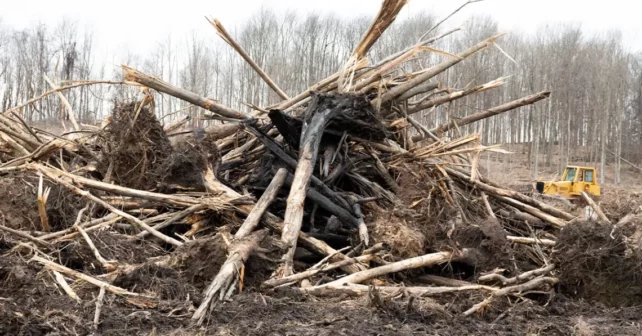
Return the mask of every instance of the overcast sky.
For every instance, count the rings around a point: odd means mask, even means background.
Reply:
[[[161,5],[162,1],[138,0],[115,0],[103,1],[81,0],[0,0],[0,18],[4,24],[20,29],[39,22],[55,25],[63,16],[77,20],[81,26],[92,27],[99,48],[111,52],[125,48],[143,54],[170,33],[177,37],[185,37],[190,31],[196,31],[200,36],[215,35],[214,31],[205,20],[204,16],[213,16],[220,19],[225,26],[230,28],[248,18],[261,6],[280,12],[290,9],[302,13],[311,11],[324,12],[333,11],[343,16],[366,15],[374,16],[381,4],[380,0],[182,0],[169,0],[167,5]],[[580,23],[588,32],[597,32],[615,28],[620,29],[624,34],[624,43],[633,51],[642,50],[642,26],[640,20],[642,0],[486,0],[471,5],[448,21],[453,25],[458,25],[474,13],[489,14],[498,21],[502,30],[536,31],[537,27],[547,23],[567,22]],[[447,15],[462,4],[465,0],[410,0],[398,18],[408,17],[412,12],[424,10],[433,12],[440,18]]]

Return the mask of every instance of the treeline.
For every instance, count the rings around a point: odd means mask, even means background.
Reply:
[[[503,86],[419,112],[421,123],[431,126],[543,90],[553,91],[551,97],[544,102],[489,119],[466,128],[462,132],[481,132],[485,143],[528,144],[530,165],[535,177],[542,165],[560,169],[571,161],[601,165],[602,174],[606,164],[615,164],[617,173],[607,180],[619,182],[621,158],[639,165],[642,160],[642,56],[624,46],[620,32],[612,31],[597,35],[586,34],[580,26],[560,24],[542,27],[534,34],[513,32],[497,40],[497,44],[465,61],[440,76],[441,89],[461,90],[509,76]],[[298,15],[294,13],[276,14],[268,10],[261,10],[241,26],[228,30],[254,59],[288,95],[293,96],[322,79],[338,71],[370,22],[371,18],[346,19],[336,15]],[[54,27],[40,25],[19,31],[3,25],[0,20],[0,93],[2,111],[50,89],[44,75],[64,85],[70,80],[103,79],[121,80],[121,70],[98,56],[91,32],[80,32],[73,22],[65,21]],[[168,37],[143,56],[121,51],[119,55],[124,63],[204,96],[214,98],[231,107],[248,110],[246,103],[264,107],[281,100],[231,48],[219,40],[212,29],[211,34],[193,35],[180,39]],[[131,99],[137,92],[122,86],[91,86],[65,92],[80,120],[91,122],[105,117],[115,99]],[[427,12],[396,22],[376,44],[369,56],[373,62],[412,45],[438,21]],[[455,54],[499,32],[498,25],[492,18],[475,16],[467,20],[460,31],[440,40],[432,48]],[[51,97],[23,109],[23,116],[30,121],[46,120],[55,121],[63,109],[57,96]],[[194,124],[203,123],[196,118],[201,111],[168,96],[157,96],[156,101],[159,117],[184,108],[182,112],[192,115]],[[405,64],[403,70],[410,71],[443,61],[449,55],[427,50]],[[436,36],[446,32],[447,27],[430,33]],[[163,120],[168,121],[181,115],[174,114]]]

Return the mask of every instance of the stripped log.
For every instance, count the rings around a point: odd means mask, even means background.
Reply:
[[[499,78],[488,83],[484,84],[465,90],[461,90],[450,93],[446,95],[431,99],[408,108],[408,114],[414,114],[422,111],[429,108],[451,102],[465,97],[470,95],[479,93],[488,90],[502,86],[505,82],[505,78]]]
[[[211,99],[202,97],[190,91],[180,88],[125,65],[122,65],[125,79],[128,81],[136,82],[160,92],[165,93],[225,117],[233,119],[248,119],[252,117],[243,112],[232,109],[221,104]]]
[[[279,88],[277,84],[271,79],[235,40],[231,36],[220,22],[218,19],[208,19],[208,22],[216,29],[217,33],[223,40],[225,42],[238,52],[239,54],[252,68],[268,85],[275,92],[284,100],[288,100],[289,98],[285,92]]]
[[[147,231],[157,238],[169,244],[176,246],[181,246],[184,244],[177,240],[167,236],[151,227],[144,222],[137,218],[120,210],[113,207],[106,202],[85,190],[81,189],[46,170],[44,166],[38,164],[34,164],[35,168],[36,169],[51,179],[77,194],[86,198],[131,222],[135,226]]]
[[[612,225],[612,223],[604,213],[600,207],[593,200],[587,193],[583,191],[582,196],[584,199],[591,207],[597,214],[601,221],[602,221],[611,225]]]
[[[327,211],[331,214],[339,218],[340,220],[354,228],[359,227],[360,223],[359,219],[343,208],[334,203],[328,198],[323,195],[312,187],[308,187],[306,191],[306,197],[308,197],[322,208]],[[294,183],[294,176],[288,172],[285,182],[288,186],[292,187]]]
[[[352,258],[346,259],[317,268],[308,270],[288,276],[280,278],[276,278],[270,279],[263,283],[263,286],[267,288],[277,287],[283,285],[300,281],[306,279],[315,275],[319,273],[326,272],[339,268],[357,263],[367,263],[374,259],[374,255],[370,254]]]
[[[252,126],[246,125],[246,129],[260,140],[268,149],[289,166],[295,170],[298,164],[293,157],[286,153],[276,141],[267,135],[261,132]],[[325,183],[312,174],[311,179],[311,184],[320,190],[318,191],[330,199],[334,203],[340,206],[346,210],[351,211],[350,207],[346,200],[342,198],[329,188]]]
[[[232,295],[238,281],[242,281],[242,274],[245,263],[252,253],[259,245],[262,240],[267,236],[268,230],[264,229],[253,233],[243,238],[233,241],[228,250],[228,257],[216,276],[204,293],[204,298],[192,317],[192,320],[196,321],[196,325],[201,325],[213,299],[216,295],[221,302]]]
[[[285,168],[281,168],[276,173],[267,188],[254,206],[242,225],[235,234],[235,239],[240,239],[249,235],[257,226],[261,218],[266,211],[269,205],[273,202],[284,183],[288,173]]]
[[[479,281],[484,282],[497,281],[504,285],[512,285],[526,281],[530,280],[535,277],[547,274],[555,269],[555,265],[552,264],[545,267],[526,272],[523,273],[511,278],[507,278],[499,274],[494,274],[496,273],[480,276],[478,279]]]
[[[320,297],[345,295],[354,296],[360,296],[365,295],[375,290],[384,295],[393,295],[406,294],[412,296],[426,296],[450,293],[473,291],[483,291],[493,293],[499,291],[499,288],[481,285],[475,285],[455,287],[418,287],[372,286],[357,284],[346,284],[342,286],[318,286],[298,289],[304,293]]]
[[[454,176],[464,183],[471,184],[477,188],[492,195],[507,197],[535,207],[553,216],[566,220],[573,220],[576,216],[561,210],[518,192],[513,190],[498,188],[477,180],[471,181],[469,175],[456,169],[450,168],[444,168],[449,174]]]
[[[284,217],[284,228],[281,239],[288,247],[287,251],[282,258],[283,264],[278,273],[281,277],[291,275],[293,271],[293,259],[297,241],[297,237],[302,224],[304,204],[307,190],[317,158],[320,143],[324,128],[331,119],[341,113],[347,108],[352,108],[355,100],[350,96],[325,96],[316,94],[305,113],[299,151],[299,159],[287,201],[287,205]]]
[[[540,277],[532,280],[523,284],[506,287],[492,293],[490,297],[479,303],[475,305],[463,313],[463,316],[469,316],[481,310],[487,306],[491,304],[494,299],[505,296],[519,293],[531,290],[538,288],[543,285],[551,286],[556,284],[560,281],[556,278],[548,277]]]
[[[439,135],[448,131],[455,126],[459,127],[481,120],[506,112],[513,110],[520,107],[533,104],[550,96],[550,91],[543,91],[499,106],[480,112],[458,119],[454,122],[449,122],[441,125],[431,130],[431,132]],[[413,136],[412,140],[416,142],[421,140],[425,137],[421,134]]]
[[[463,249],[460,253],[446,252],[439,252],[416,257],[403,260],[353,274],[347,276],[324,285],[321,286],[324,287],[341,286],[347,284],[357,284],[377,277],[410,269],[435,265],[465,258],[469,255],[469,249]]]
[[[456,55],[456,58],[450,58],[440,64],[429,69],[423,73],[404,84],[391,89],[381,96],[382,97],[373,101],[373,106],[378,106],[382,103],[390,101],[396,98],[411,89],[421,84],[443,72],[467,58],[476,53],[484,49],[504,34],[498,34],[487,39],[464,51]]]
[[[514,243],[532,245],[539,245],[548,246],[552,247],[556,245],[556,241],[549,239],[532,238],[524,237],[511,236],[507,236],[506,239],[512,243]]]
[[[553,216],[538,209],[529,205],[520,202],[512,198],[493,194],[492,195],[494,198],[517,209],[528,213],[558,228],[562,228],[567,225],[565,221],[557,217]]]

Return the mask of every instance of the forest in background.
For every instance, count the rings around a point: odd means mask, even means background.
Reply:
[[[497,40],[497,45],[468,59],[437,77],[443,86],[463,90],[462,97],[452,102],[416,111],[419,120],[429,127],[544,90],[553,91],[550,99],[462,128],[463,133],[479,132],[486,144],[528,144],[529,166],[534,178],[543,166],[560,169],[570,162],[584,162],[598,167],[602,181],[619,183],[622,159],[639,165],[642,161],[642,55],[623,46],[621,32],[611,31],[595,35],[585,33],[581,26],[568,24],[542,26],[535,34],[512,32]],[[232,34],[257,63],[288,95],[293,96],[339,70],[372,19],[365,17],[349,19],[331,14],[278,14],[262,8],[243,24],[230,30]],[[65,86],[74,80],[99,79],[123,80],[120,68],[99,57],[92,32],[79,30],[77,23],[66,20],[55,26],[37,25],[21,31],[3,24],[0,18],[0,106],[3,111],[50,89],[44,75]],[[124,63],[203,96],[213,98],[230,107],[249,111],[248,104],[264,107],[281,101],[234,50],[221,41],[213,31],[205,37],[193,34],[182,39],[168,37],[145,55],[137,55],[121,50]],[[135,99],[137,91],[126,86],[83,86],[66,94],[78,119],[86,123],[95,123],[107,115],[115,100]],[[416,43],[439,20],[428,12],[398,20],[373,47],[368,58],[374,62]],[[497,22],[486,16],[473,16],[462,25],[462,29],[437,42],[432,48],[454,54],[500,32]],[[172,97],[158,95],[156,99],[157,115],[166,123],[185,114],[192,115],[193,127],[202,127],[207,122],[197,119],[202,111]],[[24,108],[21,115],[30,122],[59,123],[64,110],[58,97],[53,95]],[[443,53],[427,50],[405,64],[404,69],[409,72],[438,63],[450,56]],[[465,90],[504,77],[504,86],[466,97]],[[438,91],[414,98],[421,100],[448,93]],[[605,165],[614,165],[615,176],[605,176]],[[448,27],[429,33],[436,36],[445,33]]]

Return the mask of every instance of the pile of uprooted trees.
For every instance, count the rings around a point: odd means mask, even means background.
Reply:
[[[19,108],[52,93],[64,100],[63,90],[101,82],[82,82],[46,93],[0,115],[0,134],[4,148],[0,172],[15,183],[28,183],[16,176],[32,176],[39,222],[20,226],[6,221],[0,228],[15,245],[8,253],[30,246],[30,262],[42,264],[68,296],[79,297],[70,281],[94,284],[104,293],[163,300],[162,294],[121,288],[113,280],[145,267],[179,267],[182,248],[216,237],[227,252],[224,262],[205,266],[219,268],[200,297],[194,301],[193,321],[201,323],[214,303],[232,298],[236,292],[290,287],[311,295],[342,293],[361,295],[371,291],[426,296],[465,291],[485,292],[483,300],[462,313],[469,316],[503,297],[531,291],[548,292],[558,281],[551,253],[559,229],[576,219],[574,215],[491,182],[480,173],[479,158],[484,151],[502,151],[495,146],[482,146],[479,134],[461,135],[459,127],[543,100],[550,92],[540,92],[439,125],[426,126],[412,118],[412,114],[503,85],[503,79],[464,90],[443,89],[433,78],[491,45],[498,36],[493,36],[429,68],[410,73],[398,72],[400,66],[446,34],[428,39],[372,65],[364,57],[406,2],[387,0],[343,69],[294,97],[289,97],[260,69],[215,19],[211,22],[225,41],[242,55],[284,101],[264,109],[256,107],[250,113],[233,109],[123,65],[125,84],[145,87],[143,98],[138,102],[116,104],[112,114],[100,127],[75,124],[76,131],[57,136],[29,126],[21,120]],[[155,116],[153,90],[182,99],[211,113],[206,118],[222,120],[218,124],[174,137],[186,119],[162,126]],[[111,231],[124,241],[156,244],[156,256],[143,261],[107,260],[93,240]],[[102,274],[91,274],[65,264],[55,256],[61,245],[77,238],[92,251],[90,262],[100,265]],[[271,271],[256,276],[245,266],[253,257],[263,260]],[[447,264],[469,271],[443,272]],[[51,216],[62,207],[68,216]],[[261,278],[248,286],[247,277]],[[65,198],[64,205],[52,198]]]

